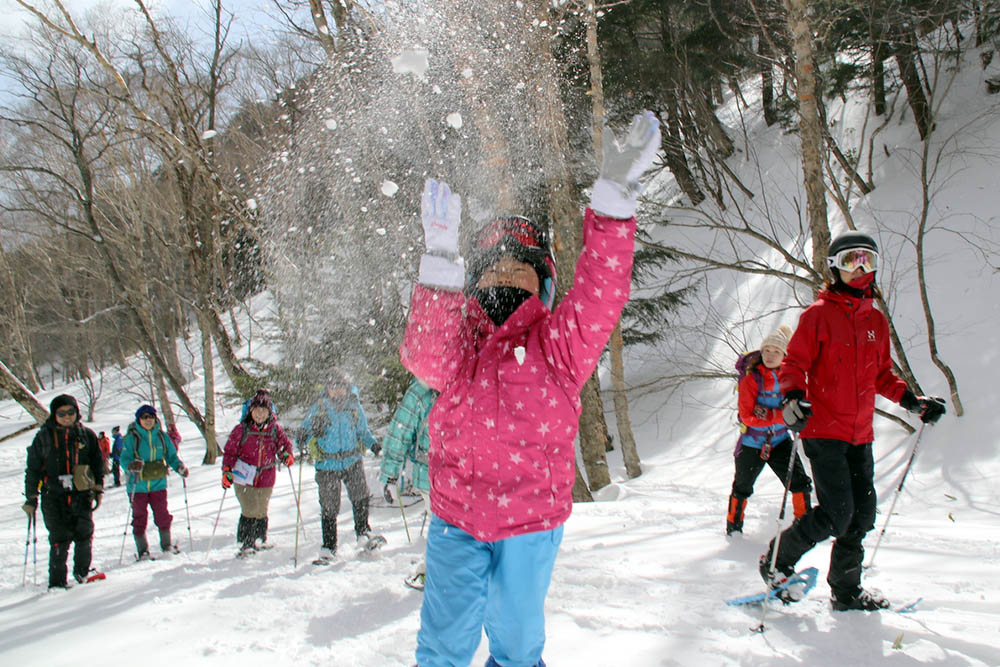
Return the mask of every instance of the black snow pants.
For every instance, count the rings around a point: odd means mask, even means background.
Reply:
[[[731,495],[741,499],[749,498],[753,493],[755,483],[764,466],[768,465],[780,481],[785,485],[792,448],[792,440],[788,437],[774,446],[767,461],[760,458],[760,449],[742,446],[735,458],[735,472]],[[792,472],[792,477],[789,489],[791,493],[808,492],[812,487],[811,481],[805,471],[800,458],[797,456]]]
[[[344,470],[316,470],[316,478],[321,509],[323,540],[323,547],[335,551],[337,544],[337,517],[340,511],[341,495],[341,482],[347,487],[348,496],[353,509],[355,533],[359,535],[370,532],[369,520],[369,510],[370,492],[364,474],[363,464],[360,460]]]
[[[830,537],[834,538],[827,581],[836,597],[847,600],[861,591],[861,574],[864,551],[862,544],[864,537],[874,526],[877,501],[873,480],[874,474],[872,444],[854,445],[843,441],[828,439],[803,439],[803,449],[810,461],[816,495],[816,504],[782,533],[777,560],[778,569],[792,567],[815,544]]]
[[[88,576],[92,558],[92,540],[94,529],[91,506],[90,492],[68,492],[44,490],[41,497],[41,508],[44,522],[49,535],[50,550],[49,557],[49,587],[65,587],[67,583],[67,564],[70,545],[74,544],[74,560],[73,573],[78,579]]]

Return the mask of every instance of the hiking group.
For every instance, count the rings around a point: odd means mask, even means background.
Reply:
[[[623,142],[605,128],[601,169],[583,217],[583,243],[572,284],[556,307],[557,281],[552,246],[544,228],[521,216],[498,216],[479,230],[464,257],[458,248],[463,199],[444,182],[427,179],[420,203],[425,242],[400,352],[402,363],[414,378],[388,428],[380,475],[385,501],[391,504],[407,460],[413,465],[412,482],[431,510],[424,558],[407,579],[424,590],[415,655],[419,666],[469,665],[486,630],[491,666],[544,666],[544,604],[566,521],[570,515],[581,389],[592,373],[628,299],[631,281],[639,181],[660,148],[659,120],[646,111],[635,117]],[[725,526],[727,536],[743,532],[746,506],[763,466],[769,466],[791,494],[795,520],[772,540],[756,565],[768,586],[781,587],[785,600],[795,600],[795,591],[782,585],[804,553],[826,538],[834,538],[828,577],[834,610],[885,608],[886,600],[861,586],[862,538],[873,528],[876,504],[872,453],[874,401],[877,393],[934,423],[944,412],[943,401],[915,395],[892,371],[887,320],[875,306],[879,250],[871,236],[852,231],[834,238],[828,255],[833,279],[801,316],[796,329],[782,325],[764,337],[759,350],[740,358],[738,411],[741,428],[734,456],[735,469]],[[322,519],[321,560],[332,558],[338,546],[337,522],[343,482],[352,506],[355,536],[363,546],[379,540],[369,525],[369,492],[362,465],[363,448],[380,453],[353,385],[338,375],[324,387],[302,422],[300,452],[308,451],[314,462]],[[244,554],[267,546],[268,504],[279,466],[294,464],[292,443],[279,424],[268,392],[259,390],[227,440],[223,461],[223,493],[233,485],[242,510],[236,535]],[[87,462],[98,467],[102,458],[92,431],[65,417],[58,399],[30,451],[25,495],[34,503],[43,460],[51,459],[42,492],[46,525],[64,503],[75,512],[71,527],[51,521],[52,561],[70,538],[86,545],[73,573],[89,568],[90,511],[100,503],[101,476],[86,490],[61,481],[73,468],[61,453],[44,455],[72,438],[87,445]],[[141,455],[146,469],[154,459],[185,476],[187,469],[142,406],[120,453],[125,471]],[[147,503],[152,506],[163,550],[172,550],[163,478],[147,479],[129,480],[137,547],[141,556]],[[811,466],[812,480],[798,455],[799,442]],[[60,583],[58,567],[49,582]]]

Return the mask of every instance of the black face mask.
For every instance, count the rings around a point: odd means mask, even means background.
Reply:
[[[527,290],[509,286],[494,286],[485,288],[476,288],[474,296],[491,320],[499,327],[515,312],[520,305],[533,294]]]

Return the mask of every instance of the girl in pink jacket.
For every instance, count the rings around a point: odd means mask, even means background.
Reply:
[[[401,354],[406,369],[441,393],[429,417],[429,468],[432,518],[428,535],[426,583],[416,655],[419,666],[469,665],[485,628],[490,644],[490,665],[526,667],[540,664],[544,641],[544,603],[563,529],[571,511],[574,474],[574,445],[580,411],[580,390],[592,372],[629,296],[638,181],[659,148],[659,121],[647,111],[634,119],[624,146],[606,128],[601,172],[584,218],[584,243],[571,289],[554,311],[555,266],[546,234],[526,217],[499,217],[478,233],[467,269],[457,254],[461,199],[443,183],[428,179],[421,201],[427,251],[422,259]]]

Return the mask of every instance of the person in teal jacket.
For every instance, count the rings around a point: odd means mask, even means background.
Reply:
[[[396,486],[408,459],[412,464],[411,480],[423,499],[425,510],[429,511],[430,505],[429,491],[430,487],[427,466],[427,456],[430,445],[427,418],[439,393],[417,378],[414,378],[394,414],[388,428],[384,443],[380,479],[384,483],[383,496],[390,505],[395,503],[391,487]],[[411,587],[423,589],[426,567],[426,560],[422,557],[406,581]]]
[[[332,558],[337,548],[337,517],[340,507],[342,481],[346,487],[353,510],[355,530],[359,546],[369,549],[376,548],[386,541],[381,536],[373,535],[369,522],[369,491],[362,462],[365,449],[369,449],[377,456],[381,447],[369,429],[366,416],[360,401],[358,391],[345,376],[338,374],[308,411],[301,425],[303,436],[309,444],[309,451],[314,460],[321,511],[323,541],[320,558]]]
[[[165,553],[177,554],[180,550],[171,538],[171,526],[173,518],[168,509],[167,498],[167,470],[168,466],[183,477],[189,476],[189,470],[179,458],[174,444],[160,425],[155,408],[149,405],[141,405],[135,413],[136,421],[129,425],[121,453],[121,465],[127,472],[127,489],[132,505],[132,524],[138,560],[150,559],[148,542],[145,533],[148,521],[148,508],[152,508],[155,524],[159,530],[161,550]]]

